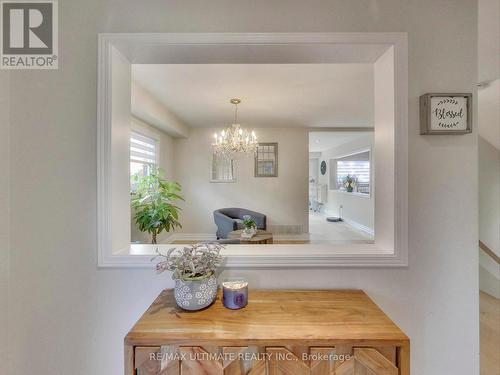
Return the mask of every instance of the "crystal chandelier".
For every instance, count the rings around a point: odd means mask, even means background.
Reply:
[[[230,100],[231,104],[235,105],[235,109],[234,122],[231,127],[223,130],[219,133],[214,133],[214,142],[212,145],[215,153],[227,156],[233,156],[238,153],[255,153],[257,149],[258,144],[256,135],[254,131],[249,132],[248,130],[241,128],[240,124],[238,124],[238,106],[241,102],[241,99],[235,98]]]

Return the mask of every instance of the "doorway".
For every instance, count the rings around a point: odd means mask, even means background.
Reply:
[[[313,131],[309,133],[309,194],[308,198],[309,218],[309,233],[310,241],[314,243],[357,242],[370,242],[374,240],[374,206],[375,197],[372,193],[374,189],[373,170],[374,161],[373,152],[374,133],[372,128],[360,128],[351,130],[333,130]]]

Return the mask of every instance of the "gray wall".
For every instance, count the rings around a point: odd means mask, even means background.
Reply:
[[[0,363],[7,363],[7,349],[8,305],[9,307],[8,294],[10,255],[10,232],[9,228],[10,214],[9,171],[10,157],[9,148],[10,138],[9,109],[10,105],[9,100],[10,73],[4,71],[0,73],[0,171],[3,171],[0,175]]]
[[[155,1],[150,2],[97,0],[81,1],[60,1],[60,69],[56,71],[20,71],[12,73],[10,87],[11,113],[11,140],[10,187],[11,197],[9,331],[10,375],[36,373],[42,375],[122,374],[122,337],[162,288],[173,286],[168,275],[156,276],[152,270],[96,269],[96,86],[97,32],[290,31],[335,31],[352,32],[375,31],[407,31],[409,36],[409,267],[402,269],[370,269],[237,271],[249,278],[253,288],[363,288],[412,339],[412,373],[430,375],[478,375],[478,360],[477,147],[477,135],[426,137],[418,135],[418,96],[426,92],[473,92],[476,78],[477,1],[396,0],[376,1],[357,0],[269,1]]]

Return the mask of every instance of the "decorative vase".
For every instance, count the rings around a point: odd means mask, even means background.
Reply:
[[[246,228],[242,231],[248,236],[252,236],[256,234],[257,232],[256,228],[254,227],[249,227],[251,228]]]
[[[192,311],[204,309],[213,303],[217,294],[217,279],[215,275],[213,275],[199,279],[185,280],[177,279],[175,282],[175,299],[178,306],[182,309]]]
[[[348,192],[353,192],[353,187],[349,186],[346,188],[347,193]]]

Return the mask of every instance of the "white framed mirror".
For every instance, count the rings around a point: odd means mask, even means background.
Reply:
[[[98,262],[101,267],[151,267],[150,260],[157,248],[164,249],[202,241],[224,242],[227,267],[407,266],[407,38],[405,33],[366,33],[280,34],[100,34],[99,39],[98,148]],[[180,185],[169,193],[180,195],[170,203],[178,208],[178,227],[170,222],[155,236],[156,244],[152,244],[146,223],[137,221],[137,208],[130,206],[138,185],[157,168],[162,169],[161,182]],[[225,141],[232,124],[239,124],[235,134],[244,134],[240,149],[229,156],[230,163],[214,162],[214,144]],[[279,154],[262,149],[262,158],[243,146],[254,138],[262,146],[279,148]],[[249,216],[260,236],[251,241],[241,236]],[[240,98],[235,119],[231,99]]]

